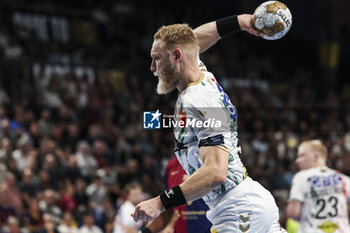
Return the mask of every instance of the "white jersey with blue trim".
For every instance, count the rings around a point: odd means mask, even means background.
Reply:
[[[191,175],[204,164],[200,157],[199,148],[202,146],[217,146],[229,152],[228,170],[228,174],[225,182],[215,188],[202,198],[207,204],[217,199],[239,184],[246,178],[247,174],[246,170],[239,157],[241,150],[238,142],[237,123],[237,110],[232,104],[228,96],[216,80],[213,74],[207,71],[203,63],[200,62],[199,66],[202,72],[199,81],[190,84],[186,89],[179,93],[175,108],[175,122],[174,131],[176,142],[175,153],[180,163],[188,175]]]
[[[350,232],[350,228],[348,214],[348,204],[350,200],[350,178],[335,170],[325,167],[316,167],[298,172],[293,179],[289,201],[299,201],[303,203],[300,221],[299,233],[326,233],[324,232],[341,233]]]

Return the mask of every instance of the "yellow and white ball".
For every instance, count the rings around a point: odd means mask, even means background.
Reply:
[[[254,25],[258,29],[264,32],[263,38],[269,40],[276,40],[281,38],[290,30],[292,23],[292,16],[290,11],[286,5],[278,1],[266,1],[257,7],[254,13],[255,19]]]

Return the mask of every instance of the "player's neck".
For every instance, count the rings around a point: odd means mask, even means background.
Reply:
[[[313,167],[326,167],[326,163],[322,161],[320,161],[316,163]]]
[[[199,67],[197,66],[192,66],[192,70],[191,68],[186,69],[183,73],[183,78],[182,78],[177,86],[177,91],[178,89],[179,93],[181,92],[188,87],[191,83],[195,83],[198,82],[201,77],[201,71]]]

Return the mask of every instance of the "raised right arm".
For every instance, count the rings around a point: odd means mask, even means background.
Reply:
[[[251,34],[257,36],[261,36],[264,34],[256,29],[255,30],[254,23],[254,15],[250,14],[243,14],[236,16],[231,16],[206,23],[194,29],[194,32],[199,42],[200,52],[201,53],[205,51],[215,44],[219,40],[224,37],[230,35],[235,32],[242,30],[246,31]]]

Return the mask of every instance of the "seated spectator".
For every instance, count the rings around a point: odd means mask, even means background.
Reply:
[[[53,125],[51,121],[51,113],[49,109],[46,108],[41,111],[41,116],[39,120],[38,121],[39,129],[43,136],[49,136],[51,133],[52,125]]]
[[[44,157],[42,168],[48,172],[50,176],[50,180],[54,188],[56,189],[62,186],[65,175],[64,174],[64,169],[62,169],[58,162],[57,156],[54,155],[50,153]]]
[[[58,232],[61,233],[79,233],[78,225],[74,219],[71,213],[69,212],[64,212],[60,225],[57,228]]]
[[[36,122],[31,122],[29,127],[29,131],[30,137],[32,141],[34,149],[35,148],[40,148],[41,138],[42,140],[42,134],[40,130],[39,124]]]
[[[33,175],[33,171],[29,168],[25,168],[23,171],[21,181],[19,185],[19,191],[20,189],[22,199],[29,205],[30,199],[35,197],[38,191],[38,187],[34,182]]]
[[[16,140],[16,136],[15,132],[11,129],[10,122],[10,120],[6,118],[5,118],[0,121],[0,139],[4,138],[8,138],[10,140],[12,147],[15,144]]]
[[[105,197],[106,197],[107,193],[107,189],[103,183],[101,177],[97,175],[96,174],[93,178],[93,182],[86,188],[86,193],[89,199],[89,203],[91,206],[93,208],[98,205],[102,205],[102,202]]]
[[[95,224],[96,225],[100,227],[101,229],[106,230],[105,228],[107,223],[109,222],[113,222],[115,214],[116,214],[115,210],[111,202],[108,198],[105,198],[103,201],[102,205],[99,205],[94,208],[92,212],[93,212],[93,216]]]
[[[112,155],[108,148],[107,144],[103,141],[98,139],[96,139],[93,141],[92,150],[93,154],[96,159],[98,162],[98,167],[101,168],[105,167],[106,165],[111,163],[112,161]]]
[[[4,163],[11,157],[12,153],[12,147],[10,139],[6,137],[3,137],[0,143],[0,162]]]
[[[73,213],[76,210],[77,206],[77,202],[74,197],[74,189],[72,185],[69,180],[66,180],[65,182],[65,186],[63,189],[60,201],[60,207],[62,211]]]
[[[93,174],[94,174],[98,164],[96,160],[90,151],[90,145],[85,141],[80,141],[78,144],[77,148],[76,157],[79,169],[80,169],[81,174],[85,177],[90,177],[92,173]]]
[[[50,214],[50,219],[52,218],[55,224],[58,225],[60,222],[62,213],[61,209],[57,206],[56,201],[57,203],[57,194],[54,190],[50,189],[48,189],[44,191],[43,196],[43,200],[41,200],[39,204],[40,208],[41,211],[45,214]]]
[[[22,214],[23,208],[22,200],[21,197],[17,184],[16,178],[14,174],[10,172],[8,172],[6,176],[6,182],[0,186],[1,191],[3,196],[6,201],[6,205],[13,207],[16,211],[17,214]]]
[[[24,222],[24,226],[32,233],[38,233],[43,227],[43,222],[44,224],[43,218],[43,214],[39,206],[39,202],[37,198],[33,198],[29,200],[29,205],[28,209],[24,212],[24,216],[23,218]]]
[[[65,179],[70,181],[74,183],[78,178],[82,178],[81,172],[80,172],[77,161],[76,156],[72,154],[73,155],[69,155],[68,159],[68,163],[66,168],[65,171]]]
[[[21,172],[32,163],[33,158],[34,159],[30,152],[31,148],[31,143],[29,135],[25,133],[18,139],[17,144],[17,149],[13,152],[12,156],[15,160],[17,165],[18,170]]]
[[[11,217],[8,217],[7,222],[7,227],[5,227],[3,233],[23,233],[27,231],[23,231],[20,227],[19,222],[17,218],[13,216],[9,216]]]
[[[94,225],[94,220],[92,215],[90,214],[85,214],[83,220],[83,225],[80,227],[79,232],[80,233],[103,233],[103,232],[98,226]]]
[[[78,124],[76,123],[69,123],[67,127],[67,134],[65,138],[63,139],[66,145],[68,145],[71,151],[74,151],[80,139],[80,129]]]
[[[46,212],[43,216],[43,228],[38,232],[41,233],[59,233],[57,229],[56,224],[54,218],[51,214],[47,213]]]
[[[1,230],[1,229],[6,222],[7,218],[11,216],[16,216],[16,211],[13,207],[9,205],[8,200],[6,199],[2,188],[0,188],[0,232]]]
[[[0,162],[0,186],[5,183],[7,171],[7,167],[6,167],[5,163]]]
[[[56,109],[63,105],[63,101],[58,91],[59,86],[55,85],[57,84],[55,80],[56,78],[57,80],[57,74],[53,73],[51,77],[51,79],[47,88],[48,89],[44,89],[42,94],[43,100],[44,105],[48,108],[52,109]]]
[[[74,198],[77,202],[78,208],[76,209],[80,212],[84,212],[86,210],[88,203],[89,198],[88,197],[86,193],[86,182],[84,179],[80,179],[80,178],[76,180],[74,186]]]
[[[51,182],[51,178],[49,172],[46,170],[40,170],[38,175],[39,181],[38,179],[39,192],[43,193],[45,190],[50,189],[55,187],[53,183]]]

